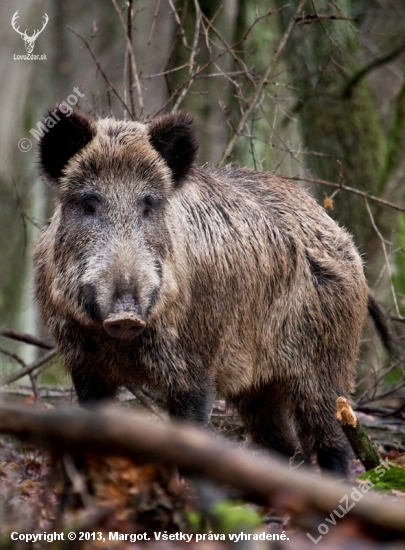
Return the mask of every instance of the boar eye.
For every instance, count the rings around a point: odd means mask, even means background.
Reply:
[[[84,214],[90,217],[94,217],[97,214],[98,208],[100,201],[98,197],[91,195],[87,196],[85,196],[80,198],[79,200],[81,207],[83,210]]]
[[[87,214],[95,214],[96,212],[96,211],[95,207],[91,204],[85,204],[84,209]]]
[[[83,206],[84,215],[87,217],[95,217],[97,213],[97,205],[95,202],[91,201],[87,201],[83,203],[82,208]]]
[[[146,195],[142,200],[142,214],[144,218],[145,218],[149,217],[158,204],[158,200],[157,200],[153,197],[149,195]]]

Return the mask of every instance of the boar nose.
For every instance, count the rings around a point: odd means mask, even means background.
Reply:
[[[144,330],[146,323],[132,312],[123,311],[110,315],[103,323],[104,329],[112,337],[123,339],[131,339],[139,335]]]

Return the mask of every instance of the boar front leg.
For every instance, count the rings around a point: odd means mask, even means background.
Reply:
[[[171,392],[167,399],[168,411],[171,417],[175,419],[184,420],[200,424],[205,424],[208,422],[208,418],[210,398],[210,389],[202,387],[201,389],[188,391],[189,392]]]
[[[101,373],[96,371],[89,366],[90,362],[86,363],[81,362],[79,363],[75,363],[71,370],[72,379],[80,406],[90,406],[95,404],[100,401],[110,399],[114,397],[118,387],[112,380],[106,377]]]

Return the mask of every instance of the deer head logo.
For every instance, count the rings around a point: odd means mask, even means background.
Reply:
[[[32,53],[34,48],[36,39],[46,26],[48,22],[49,18],[45,12],[44,17],[43,27],[39,30],[37,29],[31,36],[27,35],[27,29],[23,32],[19,32],[19,27],[16,27],[16,22],[18,18],[18,11],[16,11],[12,19],[11,24],[14,30],[21,35],[25,43],[25,47],[28,54]]]

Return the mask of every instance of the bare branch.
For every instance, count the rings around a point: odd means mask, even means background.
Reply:
[[[402,43],[396,48],[384,56],[376,59],[371,62],[356,73],[347,83],[342,92],[342,97],[350,97],[353,89],[359,82],[362,79],[370,72],[374,69],[391,61],[400,55],[405,49],[405,43]]]
[[[372,386],[366,388],[358,398],[356,403],[359,405],[363,405],[369,402],[382,399],[386,394],[378,394],[379,387],[384,381],[387,375],[393,370],[399,367],[403,361],[402,357],[393,362],[387,367],[381,368],[376,372],[374,374],[374,378]],[[400,387],[405,385],[405,381],[401,380]]]
[[[160,7],[161,1],[162,0],[158,0],[156,6],[151,27],[148,38],[147,45],[147,49],[151,45],[152,39],[155,29],[158,15]]]
[[[134,118],[131,111],[128,106],[119,93],[102,68],[95,55],[91,48],[90,44],[76,31],[69,26],[67,26],[67,29],[77,36],[84,44],[88,50],[94,61],[103,78],[110,88],[112,90],[132,119]]]
[[[200,31],[201,23],[201,11],[199,5],[198,0],[194,0],[195,9],[196,13],[196,18],[194,36],[193,42],[190,55],[189,64],[189,73],[190,77],[186,86],[185,85],[178,97],[174,106],[172,110],[174,112],[178,110],[184,98],[189,90],[194,78],[194,69],[195,59],[197,52]]]
[[[134,71],[135,68],[132,59],[130,51],[127,52],[128,60],[128,83],[130,99],[131,103],[131,107],[134,118],[136,118],[136,112],[133,81],[135,76]],[[133,10],[133,0],[128,0],[127,29],[127,36],[129,43],[131,46],[131,52],[133,52],[132,37]]]
[[[208,67],[212,65],[221,58],[228,53],[232,52],[235,48],[245,40],[257,23],[260,20],[266,17],[271,16],[277,13],[282,9],[288,5],[288,4],[277,10],[269,12],[265,15],[256,19],[250,26],[246,31],[244,35],[236,42],[230,46],[226,46],[224,50],[217,55],[214,59],[211,59],[201,67],[188,79],[182,85],[178,87],[166,101],[162,106],[162,107],[155,112],[154,115],[155,116],[159,115],[162,111],[164,111],[168,104],[173,101],[173,98],[182,91],[184,87],[189,86],[190,80],[196,79],[198,75],[204,72]],[[248,79],[251,80],[248,69],[246,73]]]
[[[394,287],[392,281],[392,274],[389,260],[386,247],[386,242],[380,232],[375,222],[374,218],[372,214],[367,200],[365,201],[366,205],[367,211],[369,215],[372,226],[377,234],[380,240],[384,255],[386,265],[389,276],[390,284],[391,291],[394,303],[396,312],[399,318],[401,316]]]
[[[18,356],[17,355],[2,348],[0,348],[0,354],[4,355],[4,356],[8,357],[13,360],[19,364],[23,367],[27,366],[26,365],[26,363]]]
[[[401,316],[390,315],[389,318],[394,321],[398,322],[405,323],[405,318]]]
[[[39,369],[43,367],[40,371],[41,372],[49,367],[48,363],[55,358],[57,354],[57,350],[52,350],[37,360],[16,372],[0,379],[0,386],[9,384],[29,374],[35,370]]]
[[[305,3],[305,0],[300,0],[300,1],[281,39],[277,49],[272,58],[264,74],[257,85],[252,97],[249,100],[248,105],[241,118],[237,127],[236,131],[229,142],[218,164],[219,167],[223,166],[228,160],[240,136],[244,129],[246,122],[256,106],[257,102],[268,79],[275,66],[275,65],[289,38],[295,24],[295,20]]]
[[[126,387],[146,409],[153,413],[157,418],[163,419],[164,416],[157,406],[153,402],[151,398],[146,395],[141,389],[129,383]]]
[[[49,350],[54,348],[55,344],[50,340],[45,338],[41,338],[25,333],[14,330],[8,328],[0,329],[0,335],[14,340],[22,342],[39,347],[45,349]]]
[[[142,91],[136,64],[135,55],[133,50],[132,41],[132,29],[130,33],[128,33],[128,26],[126,25],[121,12],[115,0],[111,0],[112,3],[120,20],[124,33],[126,40],[127,46],[127,50],[131,60],[131,65],[130,74],[132,70],[133,79],[134,78],[137,91],[140,110],[139,116],[142,117],[144,110],[144,105]],[[137,116],[134,110],[132,117],[133,119]],[[131,0],[130,4],[132,4],[132,0]]]
[[[323,185],[337,189],[340,189],[361,196],[366,199],[371,200],[378,203],[401,212],[405,212],[405,208],[403,208],[395,204],[380,198],[371,195],[367,192],[358,190],[348,186],[341,184],[331,182],[324,180],[314,178],[299,176],[290,176],[285,178],[294,181],[302,181],[316,184]]]
[[[307,24],[322,22],[326,20],[356,21],[356,19],[354,18],[339,16],[333,15],[311,14],[306,14],[296,18],[295,21],[296,23]]]
[[[176,22],[178,26],[179,31],[178,31],[182,39],[183,43],[184,46],[188,49],[189,47],[187,41],[186,35],[184,30],[183,23],[180,19],[177,13],[177,11],[173,3],[173,0],[168,0],[174,16]]]

